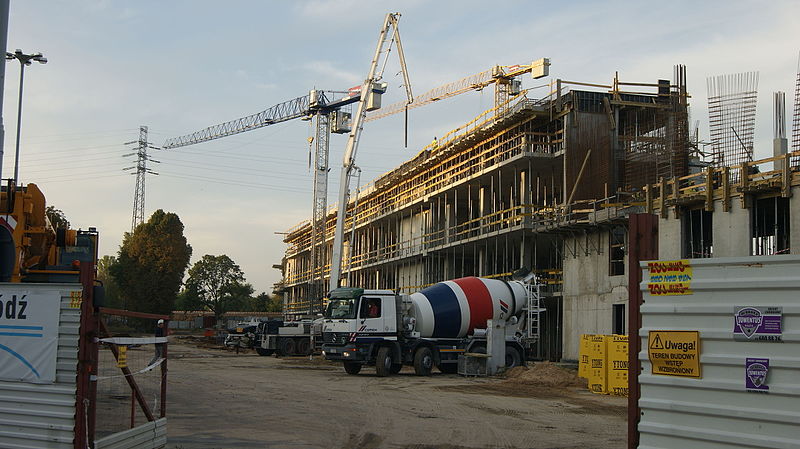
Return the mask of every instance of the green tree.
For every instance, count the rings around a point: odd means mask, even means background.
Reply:
[[[197,311],[204,310],[205,308],[197,291],[196,286],[187,286],[183,289],[182,289],[178,295],[174,308],[175,310],[190,311]]]
[[[282,312],[282,302],[279,298],[271,297],[266,292],[262,292],[255,296],[252,296],[248,299],[247,304],[243,307],[242,311],[267,312]]]
[[[213,311],[218,321],[226,311],[239,310],[253,292],[253,287],[245,282],[244,274],[239,266],[226,255],[215,256],[211,255],[205,255],[189,269],[186,285],[187,290],[192,289],[197,292],[201,302],[207,309]]]
[[[67,229],[70,227],[70,223],[67,219],[64,213],[59,209],[57,209],[53,206],[47,206],[45,211],[46,215],[54,229],[64,228]]]
[[[105,255],[97,261],[97,279],[101,281],[103,284],[105,292],[105,301],[104,306],[111,308],[123,308],[123,303],[120,295],[120,291],[115,279],[111,274],[111,268],[116,262],[115,256]]]
[[[191,256],[192,250],[183,234],[184,226],[177,215],[158,209],[147,222],[141,224],[131,233],[126,233],[115,263],[111,267],[110,271],[120,288],[120,296],[128,309],[145,312],[167,314],[172,311],[185,272]]]

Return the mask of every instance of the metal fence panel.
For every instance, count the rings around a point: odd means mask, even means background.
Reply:
[[[95,449],[150,449],[162,447],[166,445],[167,427],[166,429],[167,419],[162,418],[155,421],[149,422],[131,429],[111,435],[95,441]]]
[[[687,261],[691,268],[689,287],[690,294],[676,295],[651,294],[648,285],[657,268],[643,261],[641,351],[638,356],[642,365],[639,381],[641,386],[640,408],[642,413],[638,428],[640,435],[640,448],[800,448],[800,297],[800,257],[787,255],[737,258],[691,259]],[[661,342],[648,338],[652,331],[699,331],[699,378],[654,374],[647,351],[660,352],[669,336],[679,333],[665,334]],[[762,327],[770,313],[779,316],[777,329]],[[750,315],[740,310],[738,321],[735,311],[750,307]],[[774,341],[778,334],[783,341]],[[748,322],[753,316],[758,320]]]
[[[76,376],[78,361],[78,345],[80,318],[80,309],[70,296],[70,292],[82,291],[81,284],[18,284],[0,283],[0,294],[6,289],[19,291],[20,289],[46,291],[58,290],[61,297],[56,368],[56,381],[52,384],[37,384],[15,381],[0,381],[0,447],[28,449],[45,448],[73,448],[76,396]]]

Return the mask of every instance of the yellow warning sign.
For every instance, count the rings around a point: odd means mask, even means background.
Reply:
[[[699,358],[699,331],[666,331],[660,330],[658,331],[649,331],[648,344],[648,355],[652,368],[652,374],[659,375],[701,378],[701,372]]]
[[[692,294],[691,286],[692,276],[692,267],[688,260],[675,260],[673,261],[658,261],[648,262],[648,269],[649,273],[648,288],[650,294],[655,296],[668,295],[688,295]]]
[[[118,349],[118,353],[117,362],[116,366],[119,368],[126,368],[127,366],[127,346],[119,346]]]

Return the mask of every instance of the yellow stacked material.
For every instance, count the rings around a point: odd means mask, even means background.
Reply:
[[[608,392],[607,377],[607,359],[606,336],[602,335],[592,335],[590,341],[590,352],[588,381],[589,390],[594,393],[601,394],[605,394]]]
[[[589,374],[590,360],[591,334],[582,334],[581,337],[579,349],[579,356],[578,375],[579,377],[588,379]]]
[[[623,396],[628,396],[628,335],[611,335],[606,337],[607,359],[607,386],[608,394]]]

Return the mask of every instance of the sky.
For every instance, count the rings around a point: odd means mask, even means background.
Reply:
[[[209,1],[11,0],[8,51],[41,52],[50,60],[46,65],[35,64],[25,69],[19,171],[21,183],[37,183],[51,205],[62,210],[75,228],[96,227],[100,233],[100,255],[116,255],[125,232],[131,231],[135,177],[123,170],[136,162],[121,156],[133,150],[123,143],[138,139],[139,125],[149,126],[149,142],[158,147],[167,139],[258,112],[285,101],[308,94],[309,89],[344,90],[360,84],[366,76],[386,12],[401,12],[400,30],[413,91],[417,94],[498,65],[525,64],[545,56],[551,58],[550,78],[522,81],[531,98],[545,96],[547,88],[537,87],[557,78],[610,85],[616,71],[622,81],[655,83],[659,79],[671,79],[674,64],[686,64],[692,121],[699,121],[701,140],[708,140],[706,79],[711,76],[749,71],[760,71],[754,157],[772,156],[772,91],[787,92],[787,116],[792,117],[800,44],[796,31],[800,3],[791,1],[549,2],[506,0],[497,8],[482,0],[411,0],[396,2],[347,0],[271,1]],[[308,138],[313,133],[308,121],[294,120],[196,145],[170,150],[153,150],[151,156],[162,162],[151,166],[159,175],[146,177],[145,217],[160,209],[180,215],[195,262],[206,254],[226,254],[239,264],[257,292],[271,292],[281,273],[271,266],[279,264],[286,248],[282,233],[311,217],[312,199]],[[365,124],[356,159],[364,184],[408,160],[432,140],[492,107],[493,93],[486,88],[410,111],[408,147],[404,147],[402,114]],[[13,177],[19,64],[11,60],[6,67],[3,119],[5,129],[2,177]],[[329,205],[335,204],[345,136],[333,135],[330,148]],[[390,86],[382,101],[388,105],[405,98],[396,55],[390,58],[383,78]]]

